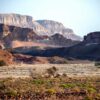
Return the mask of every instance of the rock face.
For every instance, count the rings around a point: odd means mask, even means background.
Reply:
[[[67,48],[66,48],[64,53],[66,53],[66,56],[72,57],[80,59],[84,59],[95,60],[99,60],[100,62],[100,32],[91,32],[93,33],[89,33],[86,37],[85,35],[83,42],[80,43],[71,47]]]
[[[55,21],[49,20],[37,20],[38,24],[39,23],[47,29],[49,33],[48,35],[53,35],[57,33],[58,33],[64,36],[65,38],[75,40],[82,40],[82,38],[74,34],[73,30],[68,28],[65,28],[63,24]]]
[[[2,24],[14,26],[25,28],[30,28],[34,30],[34,32],[35,32],[39,35],[46,35],[50,36],[56,34],[54,33],[59,33],[61,34],[68,39],[77,40],[81,40],[81,38],[79,36],[75,35],[72,29],[66,28],[63,26],[64,25],[58,22],[47,20],[39,20],[37,21],[35,20],[30,16],[15,14],[0,14],[0,23]]]
[[[54,45],[60,45],[58,46],[68,47],[79,43],[79,41],[74,41],[70,39],[67,39],[62,35],[58,33],[57,33],[53,35],[49,38],[49,42]]]
[[[30,16],[15,14],[0,14],[0,23],[2,24],[14,26],[25,28],[30,28],[34,30],[35,32],[39,34],[46,33],[47,31],[45,28],[38,23]]]
[[[47,20],[37,20],[38,24],[39,23],[47,29],[49,30],[49,33],[52,33],[47,35],[54,35],[56,33],[64,34],[62,32],[63,28],[64,30],[65,28],[62,23],[60,23],[55,21]]]
[[[91,43],[100,43],[100,32],[94,32],[90,33],[86,36],[84,36],[84,42]]]
[[[26,27],[31,27],[33,23],[31,22],[34,22],[33,18],[29,16],[25,16],[21,15],[22,16],[15,14],[0,14],[0,23],[2,23],[6,25],[12,25]]]
[[[27,28],[23,28],[12,26],[11,26],[0,24],[0,39],[1,43],[5,45],[5,47],[10,47],[12,41],[18,40],[19,41],[35,41],[39,39],[41,39],[41,37],[40,37],[31,29]]]
[[[36,46],[47,47],[51,46],[49,47],[53,46],[54,47],[58,46],[61,47],[63,46],[64,47],[71,46],[75,44],[79,43],[79,41],[74,41],[70,39],[66,39],[62,34],[61,36],[58,32],[58,34],[54,34],[53,36],[41,35],[41,36],[37,34],[37,33],[33,31],[33,29],[28,28],[24,28],[13,26],[6,25],[2,24],[0,24],[0,47],[2,48],[6,47],[4,48],[14,48],[20,46],[18,47],[23,46]]]

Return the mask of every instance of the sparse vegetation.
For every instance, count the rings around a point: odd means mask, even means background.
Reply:
[[[95,67],[96,65],[99,69],[100,67],[100,62],[95,62]]]
[[[99,89],[100,85],[100,78],[72,78],[64,77],[50,78],[38,77],[35,79],[31,78],[21,79],[11,79],[13,78],[1,79],[0,82],[0,98],[1,100],[10,99],[14,98],[12,99],[17,98],[17,100],[21,99],[42,100],[73,100],[79,100],[81,96],[82,100],[100,100],[100,93]]]
[[[54,66],[52,67],[47,69],[47,73],[50,75],[53,75],[53,77],[55,73],[58,69]]]
[[[63,89],[69,88],[73,88],[77,85],[73,83],[64,83],[66,84],[62,84],[59,86],[65,88]]]
[[[33,82],[33,84],[37,85],[41,85],[45,83],[44,82],[42,79],[34,79]]]
[[[46,92],[46,93],[51,94],[51,95],[56,93],[57,92],[53,89],[48,89]]]
[[[100,66],[100,62],[95,62],[95,66]]]
[[[7,96],[14,97],[18,96],[17,91],[15,89],[8,87],[7,91],[6,89],[5,92],[5,93]]]
[[[7,65],[5,61],[4,60],[0,60],[0,66],[4,66]]]

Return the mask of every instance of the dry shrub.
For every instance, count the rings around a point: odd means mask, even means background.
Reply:
[[[4,60],[0,60],[0,66],[4,66],[7,65],[5,61]]]
[[[58,69],[54,66],[52,67],[47,69],[47,72],[49,75],[53,75],[54,77],[54,75]]]

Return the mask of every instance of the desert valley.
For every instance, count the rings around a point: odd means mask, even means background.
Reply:
[[[48,20],[36,20],[31,17],[31,16],[16,14],[0,14],[0,100],[100,100],[100,31],[91,32],[86,34],[83,38],[75,34],[73,30],[69,28],[67,28],[61,23],[56,21]]]

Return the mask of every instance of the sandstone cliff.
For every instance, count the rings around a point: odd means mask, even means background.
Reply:
[[[65,27],[62,23],[50,20],[38,20],[37,22],[41,24],[43,26],[49,31],[48,35],[53,35],[57,33],[58,33],[64,36],[65,38],[75,40],[82,40],[82,38],[76,35],[72,29],[68,28]]]
[[[37,33],[39,35],[46,35],[50,36],[55,34],[56,33],[62,34],[62,35],[68,39],[77,40],[81,40],[83,39],[78,36],[74,34],[73,30],[69,28],[65,28],[62,23],[56,22],[57,21],[45,20],[37,20],[37,21],[35,20],[30,16],[15,14],[0,14],[0,23],[2,24],[14,26],[25,28],[29,28],[33,29],[33,31]]]
[[[2,24],[14,26],[25,28],[31,28],[32,29],[38,34],[46,33],[47,31],[45,28],[38,23],[30,16],[25,15],[13,14],[0,14],[0,23]]]

